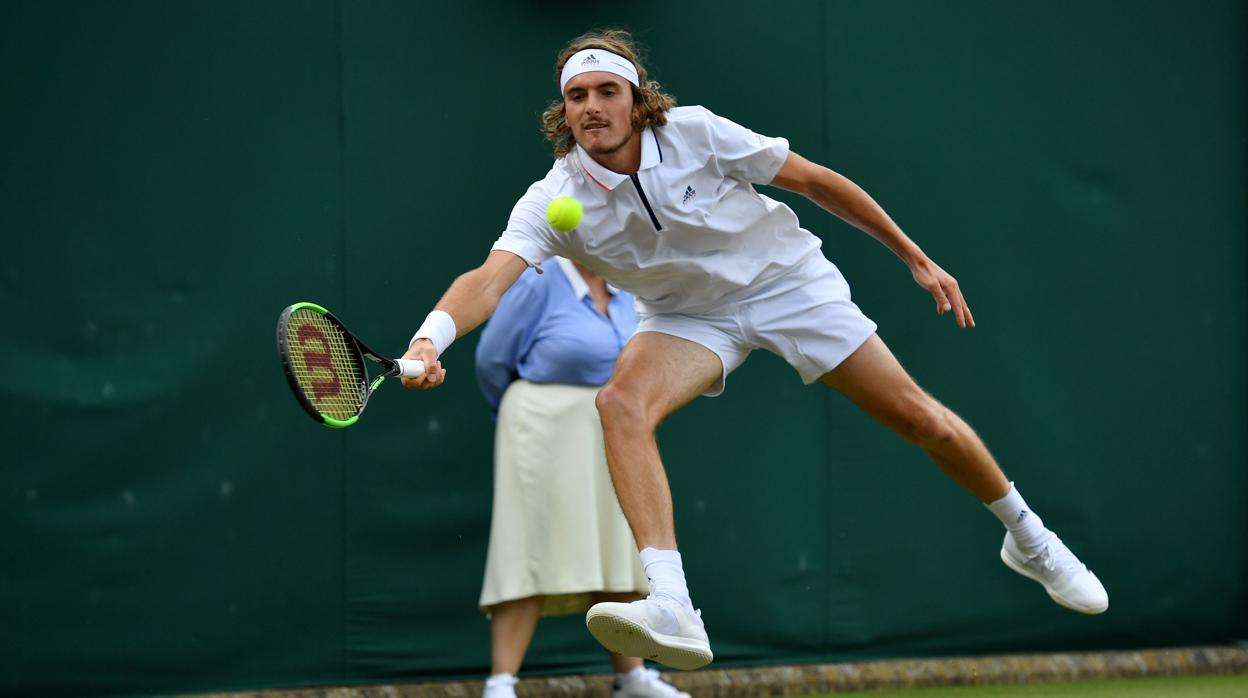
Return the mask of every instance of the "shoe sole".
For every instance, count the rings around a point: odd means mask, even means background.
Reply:
[[[1013,571],[1042,585],[1048,594],[1054,602],[1070,610],[1089,615],[1097,615],[1106,611],[1109,606],[1097,607],[1080,607],[1054,591],[1042,578],[1038,577],[1025,567],[1015,561],[1003,547],[1000,551],[1001,560]]]
[[[677,637],[656,633],[634,622],[606,613],[593,613],[592,608],[585,621],[589,632],[606,649],[624,656],[645,658],[676,669],[691,670],[703,667],[712,661],[713,655],[709,647]]]

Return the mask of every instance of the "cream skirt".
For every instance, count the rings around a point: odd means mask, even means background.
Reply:
[[[594,402],[598,387],[530,383],[520,379],[509,386],[500,405],[495,440],[495,472],[492,520],[483,587],[479,603],[483,611],[500,602],[546,594],[543,616],[584,612],[590,606],[590,592],[636,592],[645,595],[648,585],[635,542],[615,495],[606,464],[601,427]]]

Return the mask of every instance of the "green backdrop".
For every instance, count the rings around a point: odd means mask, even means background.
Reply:
[[[921,457],[828,390],[804,386],[779,359],[760,353],[731,378],[725,397],[697,401],[661,429],[691,586],[713,636],[719,666],[938,655],[1220,643],[1248,637],[1248,483],[1245,476],[1245,9],[1241,2],[776,2],[637,3],[618,7],[556,3],[260,2],[149,2],[14,2],[0,24],[0,184],[3,464],[0,468],[0,692],[17,696],[115,695],[479,676],[488,668],[487,624],[476,610],[491,500],[491,420],[472,380],[472,335],[449,352],[449,384],[432,394],[384,388],[360,425],[341,433],[314,426],[290,398],[274,353],[273,326],[280,308],[299,299],[324,303],[371,343],[396,352],[452,278],[482,260],[517,197],[550,166],[536,116],[554,95],[553,58],[564,41],[595,24],[627,24],[651,50],[649,70],[685,104],[704,104],[856,179],[964,286],[980,327],[958,332],[882,246],[786,195],[850,280],[857,300],[917,379],[979,429],[1032,503],[1097,572],[1112,593],[1111,611],[1093,619],[1064,611],[999,563],[1000,525]],[[526,666],[535,671],[605,671],[608,665],[577,616],[543,621]]]

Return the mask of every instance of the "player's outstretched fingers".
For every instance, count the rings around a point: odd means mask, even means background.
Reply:
[[[936,310],[939,316],[953,308],[948,297],[939,283],[937,282],[933,289],[929,289],[933,296],[936,302]]]
[[[974,321],[966,299],[956,281],[951,277],[949,282],[951,287],[949,294],[953,303],[959,328],[974,328]]]
[[[945,292],[955,316],[956,322],[959,328],[965,328],[967,324],[966,306],[957,281],[950,275],[941,287]]]
[[[964,295],[959,291],[958,297],[963,311],[966,322],[965,327],[970,328],[975,328],[975,322],[967,301]]]

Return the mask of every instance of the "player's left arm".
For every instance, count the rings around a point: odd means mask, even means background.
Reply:
[[[866,232],[890,249],[909,267],[916,282],[931,293],[936,302],[938,315],[952,310],[960,328],[976,326],[972,314],[955,278],[932,261],[864,190],[847,178],[826,167],[814,163],[791,151],[781,168],[770,184],[802,195],[848,223]]]

